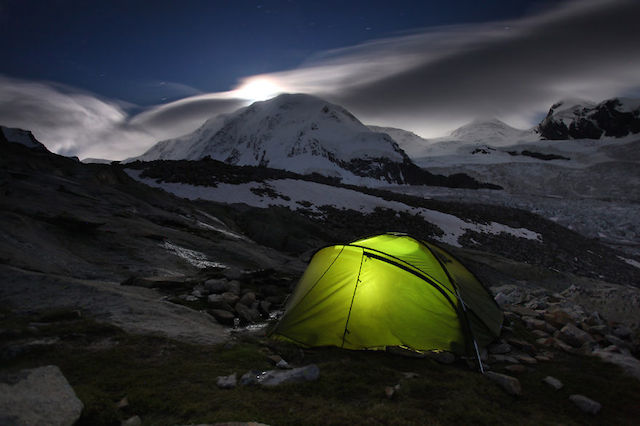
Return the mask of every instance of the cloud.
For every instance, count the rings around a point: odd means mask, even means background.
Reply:
[[[0,124],[9,127],[17,127],[30,130],[51,151],[64,155],[71,155],[86,158],[122,159],[139,155],[159,140],[178,136],[194,130],[207,119],[222,112],[232,111],[246,104],[245,100],[232,99],[228,93],[220,94],[199,95],[151,108],[131,117],[128,111],[134,106],[120,102],[102,99],[93,94],[84,92],[74,88],[53,83],[28,81],[0,76]]]
[[[299,69],[265,75],[291,90],[314,93],[345,106],[365,121],[408,128],[426,136],[437,134],[476,118],[499,117],[519,126],[529,126],[557,100],[567,97],[582,97],[597,101],[629,92],[640,86],[640,26],[636,25],[640,12],[640,2],[633,0],[581,0],[562,3],[558,7],[516,20],[435,28],[416,33],[366,43],[358,46],[327,52],[314,58]]]
[[[0,76],[0,124],[11,127],[18,127],[31,130],[37,138],[51,150],[64,155],[97,156],[108,154],[112,158],[130,150],[149,143],[149,136],[135,131],[121,131],[127,119],[127,114],[120,103],[101,100],[94,95],[82,92],[65,86],[49,83],[26,81]]]
[[[640,13],[638,0],[581,0],[563,2],[558,6],[515,20],[433,28],[316,54],[296,69],[242,78],[235,89],[228,92],[200,94],[194,89],[175,83],[167,83],[173,92],[195,93],[190,97],[150,108],[131,116],[132,106],[57,84],[26,81],[0,76],[0,124],[30,129],[50,149],[61,154],[118,159],[139,155],[157,141],[193,131],[206,120],[222,112],[229,112],[247,104],[246,85],[265,79],[283,92],[300,92],[314,94],[344,106],[366,123],[405,128],[426,137],[439,136],[476,118],[497,117],[519,127],[531,127],[558,99],[579,97],[597,101],[616,96],[637,92],[640,87],[640,28],[636,21]]]

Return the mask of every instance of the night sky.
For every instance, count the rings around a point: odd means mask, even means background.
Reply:
[[[473,119],[498,117],[517,127],[530,127],[560,98],[582,98],[597,101],[614,96],[640,97],[640,0],[535,1],[531,0],[465,1],[142,1],[0,0],[0,124],[31,129],[50,149],[64,154],[118,159],[141,153],[157,140],[189,132],[209,117],[282,92],[307,92],[347,107],[365,123],[402,127],[427,137],[439,136]]]

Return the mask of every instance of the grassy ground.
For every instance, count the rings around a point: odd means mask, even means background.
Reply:
[[[463,363],[445,366],[426,359],[407,358],[380,352],[345,351],[334,348],[307,350],[253,336],[239,336],[235,341],[219,346],[196,346],[156,337],[131,336],[118,329],[63,311],[18,316],[6,310],[0,314],[0,330],[3,348],[0,371],[14,370],[52,364],[59,366],[85,405],[79,425],[111,425],[138,414],[146,425],[164,425],[210,423],[225,421],[258,421],[273,425],[292,424],[633,424],[640,416],[640,382],[624,376],[618,368],[595,359],[556,353],[553,361],[538,365],[519,376],[524,390],[522,397],[511,397],[478,373],[472,371]],[[267,356],[276,353],[297,365],[316,363],[320,368],[320,378],[316,382],[283,385],[275,388],[241,387],[230,390],[217,389],[216,376],[273,368]],[[571,393],[580,393],[602,402],[603,408],[596,416],[584,414],[567,399]],[[56,344],[31,348],[9,356],[6,348],[18,346],[22,340],[60,337]],[[558,378],[566,385],[561,391],[555,391],[540,381],[548,374]],[[400,389],[391,400],[385,396],[384,387],[400,384]],[[116,408],[116,403],[126,396],[130,405],[123,409]],[[403,372],[417,372],[418,378],[405,379]],[[517,333],[529,337],[520,328]]]

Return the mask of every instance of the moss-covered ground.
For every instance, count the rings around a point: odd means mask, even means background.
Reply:
[[[304,349],[254,336],[240,336],[223,346],[195,346],[158,337],[128,335],[121,330],[69,312],[61,311],[20,315],[4,310],[0,315],[0,332],[3,358],[0,372],[53,364],[59,366],[85,406],[79,425],[116,425],[132,415],[139,415],[145,425],[165,425],[211,423],[229,421],[257,421],[273,425],[292,424],[545,424],[581,425],[586,424],[635,424],[640,417],[640,381],[625,376],[618,367],[601,362],[597,359],[556,352],[553,361],[538,364],[518,376],[523,386],[523,396],[511,396],[462,362],[451,365],[442,365],[428,359],[408,358],[381,352],[349,351],[334,348]],[[274,368],[268,356],[278,354],[295,365],[317,364],[321,369],[318,381],[268,388],[253,386],[222,390],[216,386],[216,376]],[[567,399],[573,393],[584,394],[602,403],[603,408],[596,416],[583,413]],[[541,381],[548,374],[564,382],[565,387],[557,392]],[[21,346],[23,341],[59,337],[56,344]],[[385,387],[397,385],[401,387],[390,400],[385,394]],[[129,405],[118,409],[116,404],[126,396]],[[418,373],[416,378],[405,378],[404,372]],[[519,337],[529,337],[524,330],[518,329]],[[500,373],[500,365],[493,368]]]

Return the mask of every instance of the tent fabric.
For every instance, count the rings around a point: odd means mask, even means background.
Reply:
[[[403,234],[383,234],[358,240],[349,244],[326,247],[316,252],[288,301],[285,312],[272,333],[272,337],[293,342],[306,347],[325,346],[336,346],[348,349],[383,350],[388,347],[399,346],[417,351],[436,350],[447,350],[460,355],[471,355],[475,344],[485,346],[499,335],[504,316],[491,296],[476,277],[459,261],[441,247]]]

